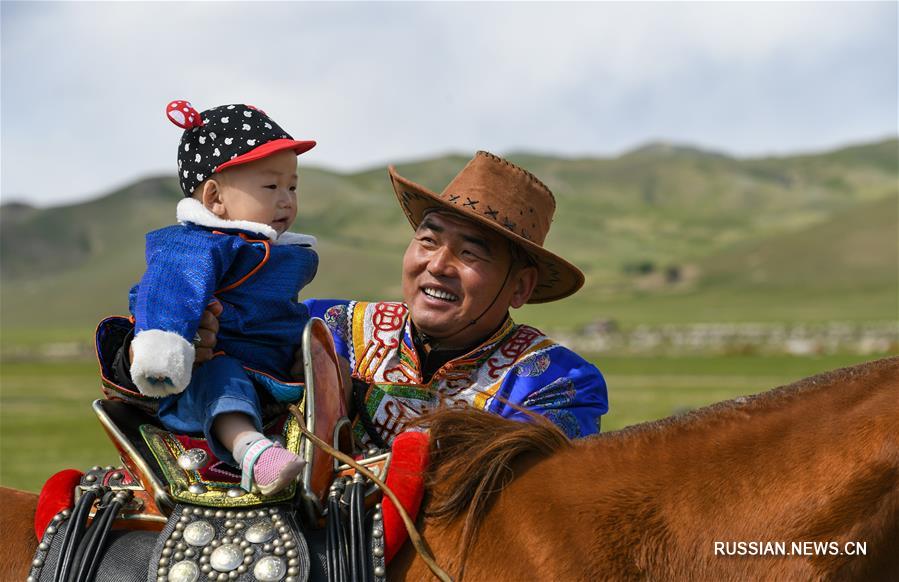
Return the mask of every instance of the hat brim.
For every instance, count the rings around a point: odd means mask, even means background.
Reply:
[[[215,168],[214,172],[219,172],[225,169],[255,161],[265,158],[275,153],[286,150],[292,150],[299,155],[311,149],[316,145],[316,141],[311,140],[301,141],[289,139],[276,139],[261,145],[241,155],[221,164]]]
[[[527,303],[532,304],[544,303],[558,300],[572,295],[583,286],[585,279],[584,274],[577,267],[541,246],[513,232],[483,215],[469,209],[452,204],[427,188],[403,177],[397,173],[394,166],[388,166],[388,172],[397,198],[413,229],[417,229],[427,211],[435,209],[445,209],[462,216],[499,234],[515,243],[533,259],[538,271],[538,279],[534,291]]]

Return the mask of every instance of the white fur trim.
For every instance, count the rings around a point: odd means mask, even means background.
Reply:
[[[243,220],[228,220],[218,217],[209,210],[199,201],[193,198],[184,198],[177,204],[177,220],[182,223],[187,222],[206,227],[229,229],[237,229],[251,232],[264,236],[272,241],[276,241],[278,237],[277,231],[269,225]]]
[[[252,232],[265,237],[279,245],[297,245],[315,248],[317,242],[314,236],[286,231],[279,236],[274,228],[268,225],[251,221],[222,219],[211,212],[199,201],[193,198],[184,198],[178,203],[176,213],[178,222],[183,223],[189,222],[201,226],[213,228],[234,229]]]
[[[278,238],[275,244],[280,245],[295,245],[315,248],[317,241],[315,237],[311,235],[291,232],[288,231],[281,234]]]
[[[143,395],[153,397],[161,397],[182,392],[190,382],[195,355],[195,347],[178,334],[162,330],[150,329],[138,333],[132,341],[133,355],[130,371],[134,383]],[[153,384],[149,378],[166,378],[171,384],[160,382]]]

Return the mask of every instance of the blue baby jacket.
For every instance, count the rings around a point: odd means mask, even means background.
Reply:
[[[178,208],[179,224],[148,233],[146,240],[147,271],[130,292],[130,309],[136,321],[132,373],[138,372],[135,382],[144,394],[159,396],[180,392],[188,383],[193,362],[193,342],[203,310],[213,297],[223,304],[216,350],[240,360],[244,365],[286,380],[299,345],[303,328],[309,317],[307,308],[298,301],[298,292],[314,278],[318,263],[313,237],[286,232],[280,236],[268,225],[243,221],[231,221],[218,218],[193,199],[183,199]],[[160,384],[157,378],[169,367],[173,374],[163,374],[169,380]]]

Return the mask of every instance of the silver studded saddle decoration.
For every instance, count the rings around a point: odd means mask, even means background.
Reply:
[[[229,510],[180,505],[176,507],[156,543],[147,580],[151,582],[192,582],[202,580],[229,580],[271,582],[303,582],[308,579],[310,566],[308,547],[287,504],[247,510]]]

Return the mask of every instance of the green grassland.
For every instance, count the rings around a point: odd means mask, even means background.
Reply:
[[[100,397],[96,363],[83,362],[28,363],[5,363],[0,370],[0,382],[3,392],[3,405],[0,409],[0,485],[36,491],[50,474],[65,468],[84,469],[93,465],[117,462],[116,453],[92,413],[89,402]],[[606,432],[641,422],[656,419],[738,396],[756,393],[827,370],[858,363],[865,359],[859,356],[795,357],[771,357],[749,356],[662,358],[595,355],[591,358],[604,373],[609,389],[611,409],[602,426]]]

